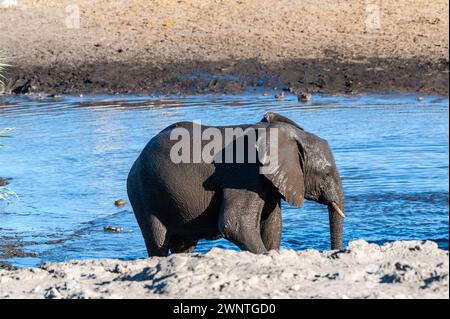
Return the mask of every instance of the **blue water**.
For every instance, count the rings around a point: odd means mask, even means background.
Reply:
[[[420,103],[415,95],[314,96],[311,104],[300,104],[293,95],[282,101],[275,100],[272,93],[265,95],[258,91],[235,96],[212,95],[179,97],[113,96],[63,96],[57,99],[33,97],[0,97],[0,128],[13,128],[13,138],[0,140],[0,177],[12,177],[9,189],[17,193],[19,198],[0,202],[0,260],[19,266],[33,266],[42,262],[86,258],[141,258],[146,256],[144,242],[129,204],[117,209],[112,203],[119,198],[127,199],[125,181],[131,165],[149,139],[171,123],[183,120],[201,120],[204,124],[223,125],[257,122],[267,111],[279,112],[293,119],[306,129],[328,140],[332,148],[341,173],[346,194],[345,242],[361,238],[371,242],[381,243],[394,240],[425,239],[435,240],[442,248],[448,249],[449,222],[449,142],[448,99],[428,96]],[[312,202],[306,202],[301,210],[283,204],[283,231],[282,246],[297,249],[313,248],[329,249],[328,215],[325,207]],[[238,249],[226,240],[200,242],[196,251],[204,252],[215,246]],[[123,233],[105,233],[102,228],[109,225],[123,227]],[[10,254],[12,247],[21,253]]]

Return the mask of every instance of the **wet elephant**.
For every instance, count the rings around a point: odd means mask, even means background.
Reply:
[[[141,230],[150,256],[166,256],[170,253],[191,253],[200,239],[216,239],[222,237],[234,243],[242,249],[255,253],[262,253],[280,247],[282,228],[281,199],[295,206],[301,206],[305,198],[327,206],[330,226],[331,249],[342,249],[344,210],[344,194],[340,176],[328,143],[314,134],[307,132],[290,119],[276,113],[267,113],[259,123],[223,127],[201,126],[197,127],[203,135],[211,130],[226,135],[226,129],[256,130],[257,135],[254,141],[244,134],[216,145],[218,152],[213,151],[213,160],[193,160],[196,147],[206,147],[211,140],[195,140],[195,123],[189,122],[176,123],[163,130],[148,143],[131,168],[127,182],[128,195]],[[188,150],[190,161],[173,160],[174,150],[181,141],[173,138],[174,132],[182,129],[190,134]],[[243,138],[244,150],[248,150],[243,159],[237,160],[237,146]],[[235,151],[231,161],[227,160],[226,150],[231,148]],[[272,151],[270,142],[275,141],[276,130],[276,148]],[[257,154],[256,160],[251,156],[252,147]],[[263,168],[269,163],[272,167],[264,172]],[[276,153],[276,161],[271,160]]]

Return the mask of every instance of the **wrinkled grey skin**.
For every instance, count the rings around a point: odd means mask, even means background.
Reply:
[[[259,169],[262,163],[186,163],[174,164],[170,158],[170,149],[178,140],[170,140],[170,132],[177,127],[182,127],[192,130],[192,122],[182,122],[174,124],[163,130],[149,142],[133,165],[129,174],[127,183],[128,195],[141,230],[150,256],[168,256],[169,249],[172,253],[188,253],[193,251],[199,239],[216,239],[222,237],[228,239],[242,249],[255,253],[262,253],[280,247],[282,220],[280,201],[284,199],[295,206],[302,206],[304,198],[327,205],[329,214],[331,245],[331,249],[342,249],[343,218],[337,212],[330,203],[334,201],[344,213],[344,194],[339,174],[331,151],[326,141],[304,130],[285,117],[272,113],[267,113],[261,122],[251,125],[241,125],[242,128],[253,127],[278,128],[279,156],[277,171],[272,174],[261,175]],[[260,144],[257,152],[265,152]],[[225,127],[218,127],[222,132]]]

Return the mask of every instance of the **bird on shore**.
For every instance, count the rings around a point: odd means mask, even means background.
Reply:
[[[301,93],[297,93],[297,97],[299,102],[310,102],[312,99],[312,95],[310,93],[304,92],[299,92]]]
[[[275,98],[278,100],[283,100],[285,96],[284,92],[282,91],[280,92],[276,94],[275,93]]]

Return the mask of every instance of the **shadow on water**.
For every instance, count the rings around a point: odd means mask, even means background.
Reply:
[[[0,176],[12,178],[8,187],[17,193],[20,200],[12,199],[10,203],[0,202],[0,266],[32,266],[43,262],[85,258],[142,258],[146,256],[144,243],[130,206],[118,208],[113,205],[115,199],[126,198],[126,179],[129,168],[149,139],[165,127],[177,121],[200,120],[206,124],[221,125],[256,122],[268,111],[279,112],[293,119],[306,129],[328,140],[334,152],[346,192],[345,242],[360,238],[379,244],[396,240],[435,240],[441,248],[448,249],[448,99],[426,95],[421,103],[414,95],[314,96],[311,103],[299,103],[296,97],[288,94],[282,102],[273,98],[274,92],[267,93],[264,87],[251,92],[236,96],[219,95],[154,97],[129,95],[107,96],[18,97],[8,96],[0,97],[0,128],[14,128],[13,138],[3,141],[4,146],[0,151]],[[329,249],[328,217],[323,206],[307,201],[302,210],[283,204],[283,247],[298,249],[312,248]],[[238,248],[224,240],[199,242],[197,252],[206,252],[213,246],[232,249]],[[123,227],[123,232],[113,233],[103,231],[109,225]]]

